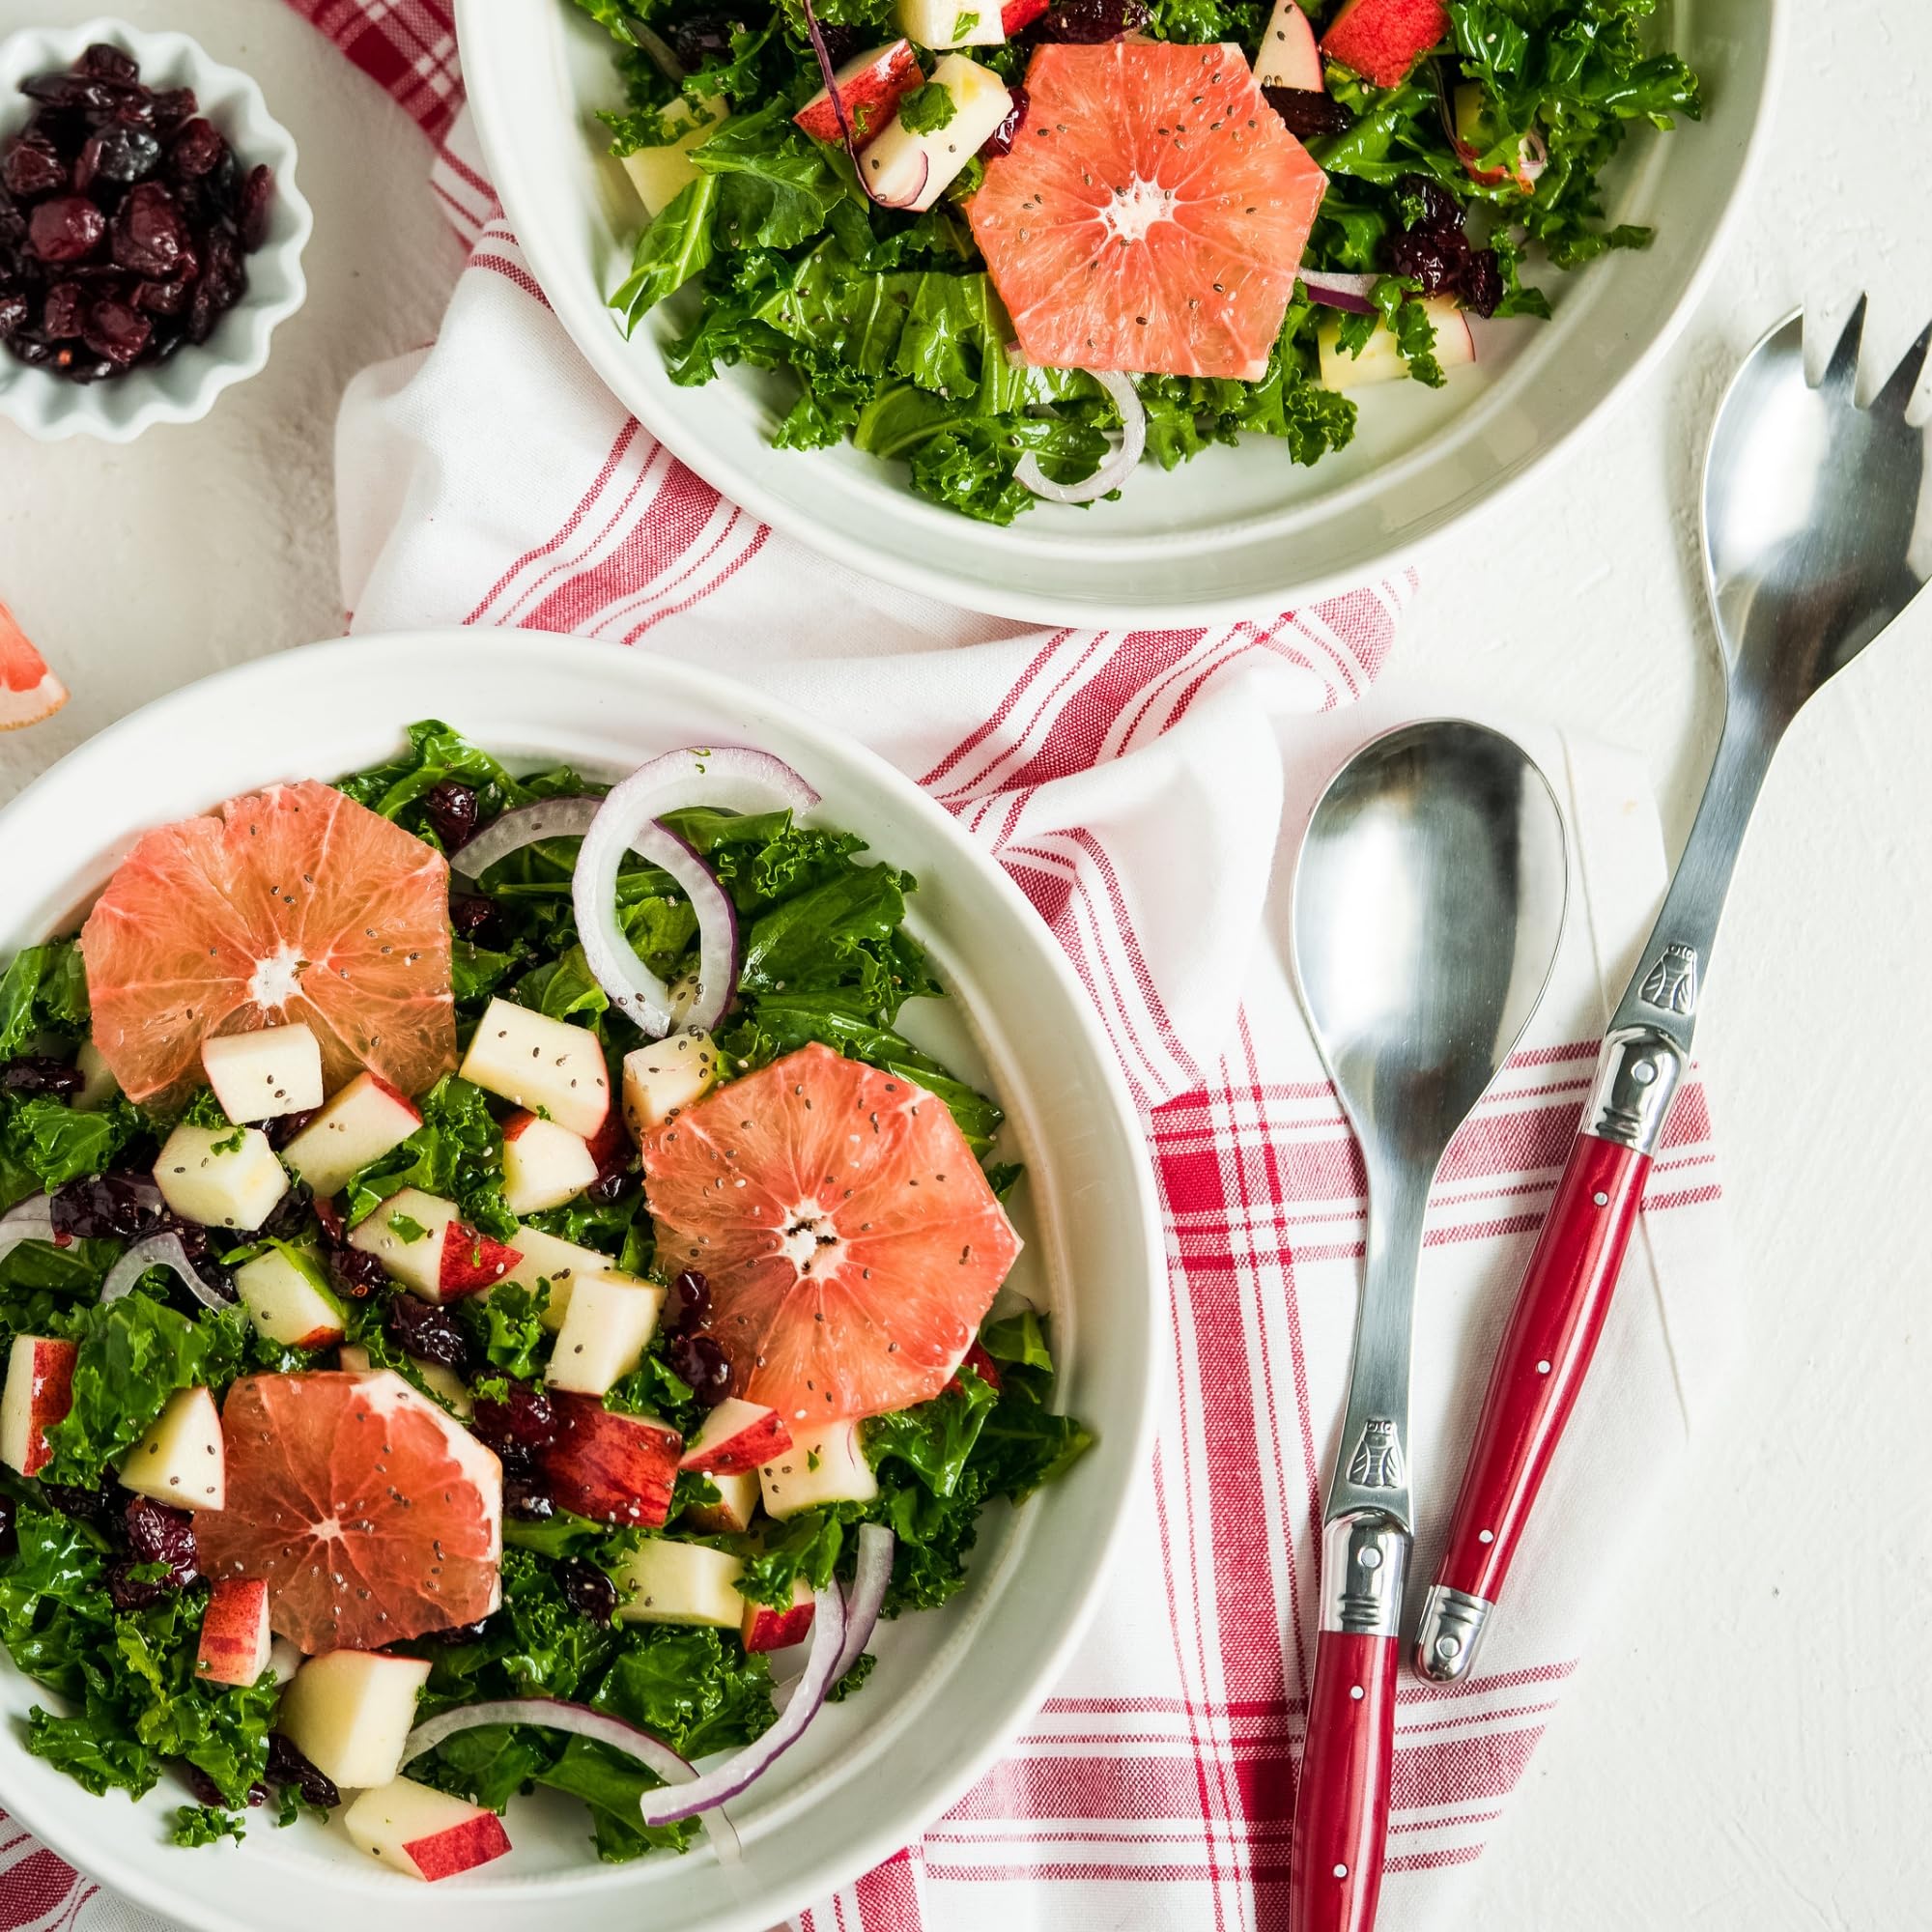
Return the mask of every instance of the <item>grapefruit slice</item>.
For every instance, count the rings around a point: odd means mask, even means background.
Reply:
[[[201,1568],[213,1580],[242,1576],[267,1583],[271,1628],[309,1654],[337,1648],[374,1650],[393,1641],[477,1621],[498,1605],[501,1543],[501,1468],[494,1453],[392,1372],[254,1376],[234,1382],[221,1411],[229,1506],[196,1520]]]
[[[1010,153],[987,164],[983,184],[964,206],[975,236],[1029,361],[1040,366],[1259,380],[1280,330],[1326,178],[1264,99],[1238,47],[1121,42],[1095,45],[1052,43],[1038,49],[1027,73],[1028,114]]]
[[[70,694],[26,637],[5,605],[0,603],[0,731],[39,723],[65,704]]]
[[[333,1093],[365,1067],[405,1094],[419,1093],[456,1064],[445,860],[422,841],[328,785],[306,781],[230,800],[215,812],[149,831],[119,867],[83,928],[81,941],[92,1004],[95,1043],[129,1099],[145,1100],[197,1077],[203,1037],[300,1022],[308,1025],[321,1045],[326,1090]]]
[[[711,1296],[710,1331],[730,1359],[732,1394],[812,1427],[904,1407],[944,1390],[1022,1245],[944,1103],[909,1081],[811,1044],[722,1090],[643,1136],[639,1151],[663,1264],[702,1273]]]

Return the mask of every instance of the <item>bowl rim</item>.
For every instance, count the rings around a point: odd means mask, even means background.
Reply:
[[[779,720],[801,751],[877,795],[880,807],[910,817],[1000,901],[1033,940],[1034,962],[1055,985],[1093,1076],[1082,1099],[1100,1109],[1131,1159],[1122,1163],[1109,1212],[1135,1223],[1141,1280],[1111,1279],[1108,1321],[1136,1323],[1139,1385],[1109,1409],[1106,1431],[1119,1469],[1095,1562],[1053,1599],[1060,1627],[999,1698],[999,1713],[976,1745],[914,1783],[907,1799],[870,1806],[871,1825],[814,1854],[782,1887],[788,1911],[826,1895],[893,1855],[985,1773],[1061,1675],[1092,1621],[1131,1528],[1136,1486],[1150,1464],[1164,1385],[1166,1261],[1158,1196],[1143,1125],[1108,1040],[1073,968],[1012,879],[938,803],[877,753],[814,717],[706,668],[556,633],[442,627],[338,639],[235,665],[164,696],[96,733],[0,808],[0,844],[30,818],[52,809],[69,824],[64,792],[93,785],[122,747],[167,738],[171,724],[203,707],[213,688],[227,700],[271,705],[280,687],[318,678],[347,692],[380,692],[400,652],[413,652],[472,676],[528,676],[570,657],[621,696],[671,691],[753,735]],[[259,1932],[260,1921],[199,1899],[192,1885],[196,1865],[170,1846],[158,1871],[123,1848],[129,1833],[108,1830],[80,1838],[41,1801],[68,1785],[61,1772],[38,1772],[32,1781],[0,1792],[7,1810],[68,1861],[132,1900],[212,1932]],[[763,1932],[777,1918],[773,1899],[751,1897],[747,1887],[726,1903],[679,1923],[707,1932]],[[131,814],[117,803],[83,826],[71,843],[122,850],[152,814]],[[586,1911],[624,1897],[622,1869],[586,1864],[595,1886],[549,1893],[550,1902]],[[517,1879],[478,1880],[456,1894],[472,1911],[493,1895],[532,1905],[545,1896]],[[22,933],[63,929],[77,900],[55,908],[44,899],[20,911]],[[352,1904],[380,1897],[358,1872],[341,1897]],[[282,745],[269,754],[290,768],[313,761]],[[780,1797],[780,1815],[812,1796],[810,1788]],[[950,1655],[933,1667],[946,1676],[957,1667]],[[400,1884],[397,1874],[372,1870],[371,1879]],[[849,1785],[842,1801],[852,1808],[862,1787]],[[1010,1571],[992,1595],[1012,1588]],[[411,721],[399,708],[394,730]]]
[[[1037,590],[900,555],[777,493],[719,452],[698,419],[660,406],[645,384],[625,380],[625,342],[599,304],[581,304],[559,260],[563,242],[530,208],[531,176],[509,111],[498,107],[495,62],[466,63],[468,96],[490,180],[527,264],[558,322],[610,392],[688,468],[770,526],[860,574],[959,607],[1037,625],[1181,627],[1233,622],[1352,590],[1391,574],[1411,554],[1440,540],[1472,512],[1507,504],[1631,394],[1666,355],[1707,292],[1774,134],[1772,105],[1782,83],[1791,10],[1782,0],[1756,0],[1764,36],[1760,87],[1747,104],[1750,123],[1731,182],[1715,217],[1690,247],[1679,289],[1636,351],[1592,401],[1527,453],[1505,465],[1488,486],[1430,509],[1414,529],[1392,535],[1388,524],[1365,553],[1332,565],[1285,563],[1286,574],[1267,593],[1216,591],[1117,602],[1107,595]],[[459,43],[485,40],[500,15],[492,0],[454,0]],[[1433,439],[1346,487],[1371,503],[1395,472],[1430,458]],[[1110,540],[1124,554],[1163,540],[1125,532]]]
[[[276,200],[295,217],[291,231],[249,254],[250,270],[270,264],[286,285],[281,293],[253,303],[247,294],[223,319],[246,317],[250,326],[237,355],[210,355],[210,344],[187,345],[183,353],[197,355],[198,381],[179,397],[167,394],[151,364],[115,383],[120,394],[125,384],[140,384],[148,393],[124,420],[110,419],[94,385],[66,383],[21,363],[0,349],[0,414],[38,440],[58,441],[80,434],[114,443],[129,442],[156,422],[193,422],[208,414],[220,393],[257,374],[267,365],[275,329],[302,307],[308,291],[301,261],[314,228],[314,211],[297,183],[298,148],[287,127],[271,112],[260,84],[247,71],[214,60],[194,37],[177,30],[143,29],[117,16],[101,15],[69,26],[24,26],[0,35],[0,71],[6,70],[20,47],[44,49],[47,61],[66,68],[96,41],[117,44],[147,67],[163,53],[187,65],[199,98],[219,92],[241,95],[245,114],[261,128],[253,144],[275,172]],[[10,118],[14,102],[0,97],[0,123]]]

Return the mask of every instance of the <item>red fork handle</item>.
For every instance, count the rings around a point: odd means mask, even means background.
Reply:
[[[1368,1932],[1376,1920],[1388,1820],[1399,1639],[1324,1629],[1318,1634],[1314,1679],[1297,1787],[1291,1851],[1290,1932]]]
[[[1574,1146],[1496,1358],[1434,1585],[1426,1596],[1416,1642],[1416,1666],[1428,1678],[1449,1682],[1467,1674],[1600,1337],[1637,1212],[1651,1156],[1624,1145],[1583,1132]]]

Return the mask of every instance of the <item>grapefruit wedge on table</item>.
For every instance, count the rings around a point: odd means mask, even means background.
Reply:
[[[1048,43],[1036,54],[1026,76],[1029,111],[1009,154],[987,164],[983,183],[964,208],[1028,361],[1037,366],[1259,380],[1281,328],[1305,244],[1325,187],[1325,176],[1264,99],[1238,47],[1119,42],[1096,45]]]
[[[711,1293],[710,1330],[732,1364],[732,1393],[811,1426],[900,1408],[932,1398],[947,1385],[1019,1251],[1020,1240],[944,1103],[911,1082],[812,1044],[725,1087],[643,1136],[640,1156],[664,1266],[700,1271]]]
[[[58,710],[68,700],[69,693],[26,637],[5,605],[0,603],[0,731],[35,724]]]
[[[212,1580],[242,1576],[268,1583],[271,1628],[309,1653],[337,1648],[363,1649],[476,1621],[496,1608],[499,1599],[501,1468],[493,1452],[393,1373],[259,1375],[233,1383],[221,1410],[229,1507],[201,1513],[195,1525],[200,1563]]]
[[[127,1095],[141,1101],[199,1076],[200,1046],[206,1037],[303,1022],[320,1042],[326,1088],[332,1093],[365,1067],[407,1094],[420,1092],[456,1064],[445,860],[424,842],[328,785],[306,781],[230,800],[215,812],[149,831],[120,866],[81,931],[97,1045]]]

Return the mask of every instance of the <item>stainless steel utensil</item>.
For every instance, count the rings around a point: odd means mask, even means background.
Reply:
[[[1707,582],[1726,668],[1726,710],[1722,733],[1691,832],[1638,967],[1610,1024],[1579,1132],[1493,1368],[1443,1557],[1426,1600],[1417,1638],[1417,1667],[1441,1682],[1470,1670],[1540,1485],[1592,1356],[1625,1252],[1653,1153],[1686,1065],[1719,915],[1754,803],[1784,730],[1812,694],[1881,634],[1932,575],[1932,431],[1905,419],[1932,340],[1929,326],[1867,409],[1854,399],[1865,302],[1860,300],[1816,388],[1804,378],[1802,315],[1788,319],[1760,340],[1735,376],[1719,410],[1703,476],[1703,531]]]
[[[1447,1146],[1513,1047],[1540,997],[1555,955],[1568,887],[1563,823],[1546,780],[1517,744],[1468,722],[1437,721],[1403,726],[1368,744],[1332,780],[1315,810],[1296,867],[1293,916],[1294,971],[1319,1047],[1363,1154],[1369,1186],[1366,1258],[1347,1412],[1324,1512],[1320,1629],[1293,1826],[1290,1915],[1293,1932],[1359,1932],[1373,1923],[1381,1876],[1404,1577],[1412,1531],[1409,1395],[1412,1301],[1430,1185]]]

